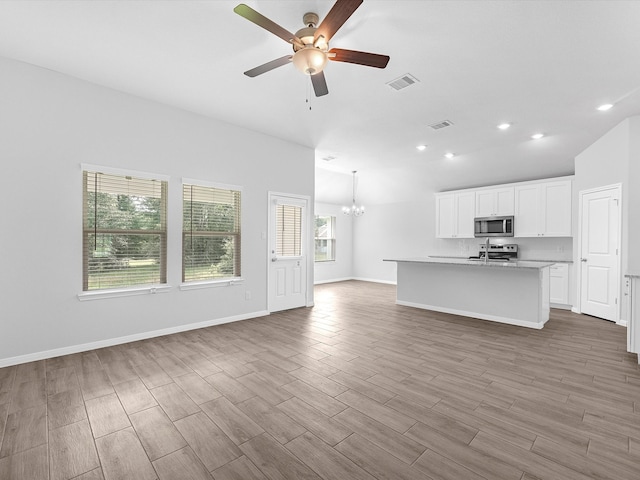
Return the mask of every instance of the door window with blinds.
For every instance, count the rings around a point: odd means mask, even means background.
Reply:
[[[302,206],[283,204],[276,205],[276,257],[294,257],[302,255],[302,214],[303,210]]]
[[[167,226],[167,180],[83,170],[83,291],[88,291],[160,284],[166,284]]]
[[[183,185],[183,282],[196,282],[241,277],[241,190],[236,187],[209,186],[185,181]]]

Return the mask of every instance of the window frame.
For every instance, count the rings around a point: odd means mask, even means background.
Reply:
[[[316,214],[314,218],[314,262],[319,263],[336,262],[336,234],[337,216],[328,214]],[[316,232],[315,221],[319,218],[326,218],[330,219],[331,229],[330,231],[331,235],[330,237],[317,237]],[[317,260],[317,256],[316,243],[319,239],[327,242],[327,246],[331,253],[331,257],[324,260]],[[331,245],[329,248],[329,244]]]
[[[88,164],[82,163],[80,167],[80,178],[82,185],[82,215],[80,219],[82,236],[82,291],[77,295],[80,300],[86,300],[153,293],[163,293],[170,289],[167,276],[168,264],[167,258],[169,194],[169,176],[160,174]],[[88,192],[86,178],[87,173],[100,174],[123,177],[132,177],[143,180],[153,180],[161,182],[161,218],[164,226],[159,230],[139,231],[135,230],[136,234],[151,235],[160,235],[159,255],[160,263],[160,283],[134,284],[120,287],[110,288],[88,289],[89,281],[89,257],[85,254],[88,250],[88,237],[90,233],[115,234],[126,234],[132,230],[126,229],[122,230],[104,229],[95,228],[90,229],[86,227],[88,200]]]
[[[180,227],[181,233],[181,280],[180,289],[185,290],[196,289],[220,286],[228,286],[244,282],[242,275],[242,246],[243,216],[242,212],[243,192],[242,186],[207,181],[198,179],[188,178],[182,178],[180,198],[181,198],[181,210],[182,214]],[[209,237],[230,236],[234,236],[234,242],[237,246],[235,249],[238,255],[234,255],[234,270],[240,271],[238,275],[215,278],[185,281],[185,250],[186,240],[188,233],[184,229],[185,220],[184,213],[184,188],[188,185],[223,190],[233,191],[239,193],[239,218],[238,222],[239,230],[237,233],[224,232],[212,232],[208,235],[201,232],[197,236]]]

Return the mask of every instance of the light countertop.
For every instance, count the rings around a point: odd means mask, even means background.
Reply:
[[[549,263],[559,263],[574,264],[573,260],[561,259],[538,259],[540,258],[533,259],[527,258],[529,259],[520,259],[520,261],[540,262]],[[429,255],[428,258],[449,258],[468,259],[468,256],[458,255]]]
[[[518,268],[541,269],[552,265],[558,262],[544,262],[538,261],[516,260],[506,261],[490,260],[485,263],[484,260],[473,260],[465,258],[434,256],[426,257],[398,258],[384,259],[384,261],[406,262],[411,263],[436,264],[458,265],[491,268]]]

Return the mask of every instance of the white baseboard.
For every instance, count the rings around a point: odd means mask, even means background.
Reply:
[[[343,277],[345,278],[340,278],[324,280],[319,280],[314,282],[314,285],[318,285],[323,284],[340,282],[345,281],[353,280],[353,278],[351,277]]]
[[[395,304],[416,308],[463,316],[513,325],[536,329],[542,329],[546,322],[540,323],[532,322],[524,320],[502,317],[494,315],[485,314],[474,312],[470,312],[438,306],[434,306],[397,300]]]
[[[376,283],[396,285],[396,281],[390,281],[375,279],[356,277],[346,277],[342,278],[327,280],[323,280],[314,282],[314,285],[318,285],[322,284],[339,282],[352,280],[359,281],[363,281],[367,282]]]
[[[357,277],[355,277],[351,279],[354,280],[363,281],[367,282],[378,283],[384,284],[397,285],[397,281],[391,281],[376,279]]]
[[[143,340],[176,333],[208,327],[243,320],[270,315],[267,310],[211,320],[197,323],[187,324],[169,328],[141,333],[99,341],[65,347],[18,356],[5,358],[0,358],[0,368],[25,363],[71,354]]]

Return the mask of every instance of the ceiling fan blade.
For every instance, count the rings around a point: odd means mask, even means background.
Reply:
[[[390,60],[389,56],[365,52],[343,49],[334,48],[329,51],[328,59],[335,61],[362,65],[379,68],[385,68]]]
[[[317,28],[314,38],[314,43],[322,35],[327,43],[353,13],[363,2],[363,0],[337,0],[336,2],[329,12]]]
[[[289,43],[303,45],[300,39],[295,35],[261,14],[245,4],[239,4],[234,8],[234,12],[270,32]]]
[[[324,72],[320,72],[310,76],[316,97],[327,95],[329,93],[328,90],[325,77]]]
[[[243,73],[252,78],[284,65],[290,62],[292,58],[292,55],[287,55],[280,58],[271,61],[247,71]]]

